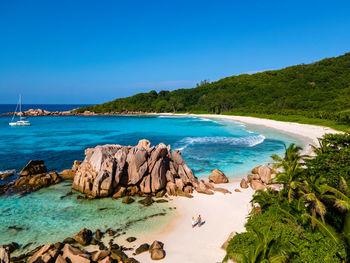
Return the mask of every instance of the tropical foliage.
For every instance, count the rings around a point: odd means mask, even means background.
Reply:
[[[214,82],[204,81],[191,89],[182,89],[171,91],[152,91],[148,93],[140,93],[130,97],[117,99],[103,104],[82,108],[77,111],[81,112],[87,110],[101,113],[108,112],[124,112],[128,111],[139,112],[185,112],[251,114],[264,114],[271,115],[276,114],[288,116],[293,115],[299,115],[313,118],[331,120],[344,123],[350,123],[350,52],[335,58],[329,58],[310,64],[305,64],[288,67],[280,70],[268,71],[252,74],[244,74],[225,78]]]
[[[310,157],[300,155],[300,148],[292,144],[286,149],[284,158],[273,155],[274,167],[278,172],[273,182],[284,185],[281,191],[276,191],[269,189],[256,191],[251,202],[253,208],[246,226],[247,232],[236,234],[229,242],[226,256],[224,260],[232,259],[239,263],[244,262],[348,262],[350,249],[350,191],[348,186],[350,182],[349,170],[350,164],[350,134],[328,134],[319,140],[321,146],[314,149],[316,156]]]

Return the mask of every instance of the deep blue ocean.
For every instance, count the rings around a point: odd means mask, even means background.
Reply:
[[[136,145],[140,139],[147,138],[153,145],[163,142],[171,145],[172,149],[179,149],[188,165],[198,177],[207,177],[212,169],[218,168],[224,171],[230,178],[244,176],[254,167],[271,161],[270,156],[275,153],[283,154],[283,144],[295,143],[302,145],[303,141],[269,129],[223,120],[194,117],[160,116],[51,116],[29,117],[32,126],[24,127],[9,127],[10,116],[0,116],[0,171],[15,169],[17,171],[23,168],[30,159],[43,159],[49,170],[61,170],[70,168],[75,160],[83,160],[85,148],[106,144]],[[109,198],[96,200],[76,200],[76,194],[61,199],[71,187],[71,181],[59,184],[22,197],[14,196],[0,197],[0,245],[14,241],[23,244],[32,243],[29,248],[45,243],[61,241],[68,236],[72,236],[85,226],[93,230],[98,228],[105,229],[112,226],[116,228],[121,227],[131,220],[140,220],[137,224],[133,225],[130,230],[138,234],[153,230],[152,226],[163,227],[174,214],[168,208],[171,204],[156,204],[146,209],[136,202],[130,205],[123,205],[120,200],[113,200]],[[156,217],[146,220],[141,220],[146,215],[151,215],[160,212],[167,212],[166,217]],[[19,232],[8,230],[9,225],[25,229]]]

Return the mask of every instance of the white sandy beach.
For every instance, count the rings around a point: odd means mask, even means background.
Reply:
[[[296,123],[292,122],[286,122],[252,117],[242,116],[223,115],[203,114],[177,114],[165,113],[160,115],[189,116],[207,118],[213,118],[218,119],[229,120],[239,122],[246,124],[261,126],[280,131],[280,132],[294,136],[300,138],[309,143],[316,145],[318,145],[318,141],[317,138],[321,137],[327,133],[341,133],[335,130],[328,127]]]
[[[242,190],[239,186],[239,179],[231,179],[230,183],[218,186],[230,190],[233,194],[224,194],[217,192],[213,195],[207,195],[195,193],[194,198],[190,199],[182,197],[175,197],[174,203],[177,208],[177,215],[169,224],[166,228],[157,233],[152,236],[148,236],[135,242],[136,247],[142,243],[157,240],[164,242],[165,246],[166,256],[161,262],[171,262],[169,263],[185,262],[189,263],[196,262],[207,263],[221,262],[226,252],[220,248],[231,232],[241,232],[245,230],[244,225],[248,214],[250,210],[250,201],[254,191],[250,188]],[[249,117],[214,115],[197,115],[181,114],[185,116],[192,116],[230,120],[250,124],[263,126],[283,132],[304,139],[304,141],[317,145],[317,138],[327,133],[338,133],[335,130],[325,127],[285,122]],[[206,223],[201,227],[192,229],[191,224],[191,217],[200,215]],[[152,262],[149,253],[147,252],[134,257],[141,262]],[[234,188],[239,188],[243,192],[234,192]]]

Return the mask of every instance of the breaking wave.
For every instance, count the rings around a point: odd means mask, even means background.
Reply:
[[[183,146],[181,146],[176,149],[181,150],[179,151],[186,149],[188,146],[198,144],[222,144],[236,146],[241,146],[252,147],[261,143],[265,141],[265,136],[261,135],[257,135],[259,136],[252,136],[236,138],[234,137],[218,137],[220,136],[214,137],[187,137],[179,141],[179,144]]]
[[[8,170],[0,171],[0,175],[7,173],[16,173],[16,170],[12,169],[13,170]]]

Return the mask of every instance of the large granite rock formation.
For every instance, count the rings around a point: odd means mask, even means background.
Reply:
[[[183,193],[192,193],[193,189],[198,189],[202,186],[191,170],[184,161],[180,152],[176,150],[172,151],[170,147],[162,143],[156,146],[150,147],[150,142],[144,139],[136,146],[107,145],[90,148],[85,151],[85,160],[77,165],[72,188],[86,194],[91,198],[112,196],[116,198],[126,195],[132,195],[137,194],[145,196],[149,195],[153,195],[166,192],[170,195],[175,195]]]

